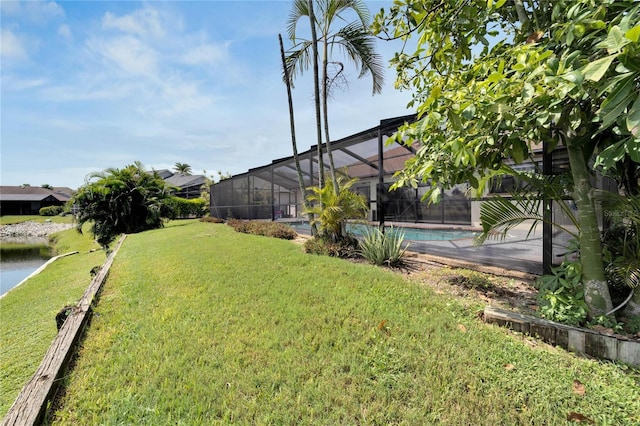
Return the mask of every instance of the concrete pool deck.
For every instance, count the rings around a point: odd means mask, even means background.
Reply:
[[[543,264],[542,259],[543,253],[542,226],[538,226],[536,230],[527,238],[530,226],[520,226],[509,231],[507,237],[503,239],[488,239],[482,246],[474,246],[472,238],[465,238],[450,240],[431,240],[427,241],[405,240],[411,243],[407,251],[416,253],[450,259],[508,270],[537,275],[541,275],[543,271]],[[395,222],[384,225],[400,228],[434,229],[439,230],[447,229],[454,230],[469,230],[478,231],[478,228],[467,226],[403,223]],[[564,252],[562,241],[554,241],[554,252]],[[308,231],[295,229],[300,233],[309,235]]]

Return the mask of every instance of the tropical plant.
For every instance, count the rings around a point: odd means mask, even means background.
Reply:
[[[603,209],[610,222],[609,226],[603,234],[604,256],[606,264],[606,272],[608,280],[611,284],[619,289],[631,289],[631,293],[619,307],[626,306],[623,312],[629,319],[640,315],[640,195],[632,196],[622,196],[605,192],[596,194],[602,199]]]
[[[360,194],[350,189],[357,181],[357,179],[349,179],[343,175],[339,175],[337,179],[340,190],[336,191],[333,187],[333,181],[327,182],[324,187],[311,187],[312,194],[308,196],[311,202],[315,202],[310,209],[304,212],[313,214],[313,223],[318,225],[320,237],[328,239],[335,242],[342,240],[347,237],[346,224],[348,219],[358,219],[362,220],[366,218],[368,211],[368,207],[367,200]]]
[[[189,176],[192,174],[192,169],[190,165],[186,163],[175,162],[174,169],[178,174]]]
[[[504,238],[509,230],[525,222],[530,222],[530,227],[527,237],[533,232],[539,223],[546,222],[574,238],[574,242],[566,251],[580,255],[580,249],[577,241],[580,229],[580,223],[564,199],[571,190],[572,183],[562,175],[548,176],[532,173],[512,173],[527,184],[524,189],[512,192],[509,198],[496,196],[484,201],[480,207],[480,219],[483,232],[476,237],[474,243],[479,244],[490,238]],[[640,196],[624,196],[617,193],[599,190],[593,192],[593,197],[601,206],[610,223],[605,229],[602,235],[603,247],[603,257],[607,281],[616,291],[631,287],[631,293],[618,307],[607,312],[605,316],[611,314],[626,305],[625,313],[629,316],[638,316],[640,302],[640,274]],[[542,206],[543,200],[553,200],[572,224],[572,228],[563,226],[544,214]],[[550,275],[541,277],[542,282],[554,282],[559,275],[556,267]],[[548,289],[542,288],[541,293]]]
[[[373,25],[375,33],[406,39],[416,33],[419,37],[414,52],[398,52],[392,61],[397,71],[396,87],[412,89],[420,120],[404,127],[392,140],[409,144],[420,142],[421,148],[397,178],[397,186],[417,185],[419,181],[432,182],[433,188],[425,197],[438,201],[441,189],[464,181],[481,191],[479,178],[498,168],[509,158],[519,164],[529,157],[536,144],[545,141],[551,150],[560,144],[566,148],[574,184],[572,196],[578,210],[581,255],[586,300],[591,318],[603,315],[613,308],[605,276],[600,236],[590,180],[590,165],[595,164],[606,173],[625,158],[640,163],[640,152],[637,148],[640,137],[640,24],[640,3],[630,0],[570,0],[543,2],[533,0],[461,2],[457,0],[399,0],[386,14],[378,14]]]
[[[373,264],[378,265],[388,264],[390,266],[396,266],[400,264],[409,245],[407,243],[403,248],[404,238],[404,232],[392,228],[386,230],[376,227],[366,227],[363,238],[359,243],[360,251],[363,257]]]
[[[151,229],[162,227],[165,219],[173,215],[169,204],[172,188],[167,186],[162,178],[154,171],[150,172],[145,170],[141,163],[137,162],[121,169],[109,168],[102,172],[90,174],[86,184],[79,188],[72,200],[73,204],[78,207],[77,220],[77,230],[81,233],[84,223],[91,223],[90,231],[95,237],[98,243],[106,248],[121,233],[135,233]]]
[[[338,61],[330,61],[330,56],[335,48],[339,49],[358,70],[360,78],[368,74],[372,76],[373,94],[380,93],[383,83],[383,68],[380,56],[374,52],[375,39],[369,29],[371,19],[369,11],[364,2],[360,0],[317,0],[318,14],[314,12],[313,0],[294,0],[288,20],[288,34],[294,45],[287,59],[287,66],[291,76],[302,73],[312,64],[314,68],[314,79],[318,141],[318,148],[322,144],[320,116],[320,101],[322,105],[325,143],[329,160],[334,190],[340,190],[332,154],[329,129],[328,102],[332,90],[336,89],[344,77],[345,63]],[[310,17],[311,40],[304,40],[297,36],[297,23],[303,17]],[[318,76],[318,44],[322,45],[322,75]],[[355,20],[337,28],[347,20],[343,16],[351,12],[356,15]],[[330,64],[337,66],[335,72],[330,74],[329,69]],[[319,94],[318,82],[322,83],[322,95]],[[324,168],[321,164],[319,173],[324,173]],[[319,158],[323,157],[319,151]]]
[[[510,197],[494,196],[483,202],[480,207],[480,221],[483,231],[475,237],[474,244],[480,245],[488,239],[504,239],[510,230],[524,223],[529,223],[530,227],[526,239],[532,234],[540,223],[546,222],[578,240],[579,236],[576,231],[580,226],[578,220],[569,206],[565,201],[572,188],[571,176],[562,175],[546,176],[538,173],[518,172],[504,165],[500,170],[504,173],[515,177],[520,181],[525,183],[524,188],[511,190]],[[563,226],[544,214],[543,205],[544,200],[553,200],[571,223],[572,227]],[[499,174],[491,175],[493,179],[500,178]]]

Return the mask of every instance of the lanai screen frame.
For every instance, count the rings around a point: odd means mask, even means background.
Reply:
[[[212,215],[232,218],[274,220],[290,217],[302,218],[303,201],[300,196],[300,192],[294,156],[274,160],[268,165],[252,169],[246,173],[223,180],[211,186],[210,209]],[[331,143],[335,167],[339,173],[346,173],[349,177],[361,179],[376,179],[378,183],[376,198],[370,204],[379,204],[380,188],[407,160],[416,154],[415,148],[396,143],[387,144],[387,139],[394,134],[401,125],[415,121],[416,114],[381,120],[377,126]],[[318,164],[317,145],[313,145],[309,150],[299,154],[299,159],[304,182],[306,188],[318,185]],[[329,175],[329,160],[323,143],[323,156],[325,175]],[[263,186],[264,182],[270,182],[270,195]],[[378,214],[379,219],[384,222],[384,214]],[[381,204],[376,206],[377,211],[384,208]]]

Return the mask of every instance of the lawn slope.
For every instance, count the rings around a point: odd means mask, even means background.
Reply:
[[[640,394],[637,375],[612,364],[580,359],[561,351],[533,348],[503,329],[479,322],[474,309],[466,309],[460,304],[380,268],[305,254],[292,242],[236,233],[225,225],[191,222],[174,222],[170,227],[129,236],[118,253],[73,371],[68,375],[66,391],[53,417],[54,424],[409,424],[491,425],[502,424],[565,424],[570,416],[583,415],[599,424],[640,424]]]

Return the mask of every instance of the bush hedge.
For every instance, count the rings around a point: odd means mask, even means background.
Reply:
[[[227,224],[232,227],[235,231],[248,234],[258,235],[289,240],[296,238],[297,234],[295,231],[288,226],[281,223],[262,221],[247,221],[235,219],[231,219],[226,222]]]
[[[199,218],[204,216],[207,211],[207,202],[203,198],[187,199],[176,197],[172,197],[168,203],[173,212],[172,219],[197,217]]]
[[[39,211],[39,215],[44,216],[55,216],[59,215],[64,212],[64,206],[49,206],[47,207],[42,207]]]

